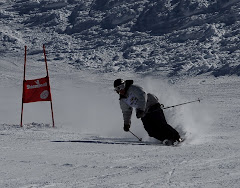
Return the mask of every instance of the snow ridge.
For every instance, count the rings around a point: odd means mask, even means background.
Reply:
[[[89,1],[63,0],[59,1],[33,0],[12,0],[0,2],[0,35],[1,41],[0,54],[5,55],[14,51],[22,54],[23,46],[27,45],[34,51],[33,55],[40,54],[38,50],[42,43],[46,44],[50,56],[50,60],[63,62],[72,65],[77,69],[86,70],[92,70],[98,72],[136,72],[140,74],[145,74],[169,76],[176,76],[206,74],[212,74],[216,76],[227,75],[240,75],[240,67],[238,62],[240,45],[240,34],[239,30],[240,18],[239,14],[240,2],[236,0],[222,1],[191,0],[175,1],[164,0],[158,1],[140,0],[136,1],[130,0],[99,0]]]

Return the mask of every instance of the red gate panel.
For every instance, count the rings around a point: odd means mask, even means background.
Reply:
[[[23,103],[28,103],[42,101],[51,101],[51,96],[49,82],[49,77],[45,77],[43,78],[31,80],[25,80],[23,83],[24,90],[23,93]]]

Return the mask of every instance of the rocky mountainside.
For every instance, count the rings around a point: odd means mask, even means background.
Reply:
[[[234,0],[130,0],[59,0],[2,0],[0,4],[0,53],[2,57],[23,54],[24,45],[27,45],[29,50],[28,54],[37,57],[42,54],[41,45],[45,43],[49,56],[49,61],[59,61],[59,63],[67,63],[81,70],[92,70],[98,72],[117,72],[126,71],[152,75],[175,76],[206,74],[213,74],[214,76],[240,74],[240,0]]]

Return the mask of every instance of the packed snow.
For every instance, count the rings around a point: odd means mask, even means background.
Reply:
[[[82,187],[89,188],[114,187],[118,188],[131,187],[190,188],[194,187],[209,188],[238,188],[240,184],[240,169],[239,108],[240,104],[239,89],[240,85],[239,70],[239,1],[182,1],[178,4],[174,1],[154,1],[142,0],[138,1],[110,0],[83,1],[67,0],[60,1],[30,0],[12,1],[0,1],[0,36],[1,40],[0,55],[0,146],[0,187],[7,188],[77,188]],[[144,140],[141,142],[129,132],[123,132],[123,121],[118,96],[113,89],[113,81],[118,78],[131,79],[147,91],[156,95],[165,107],[199,99],[202,101],[163,110],[168,122],[185,138],[184,142],[175,147],[163,145],[153,138],[149,138],[142,125],[133,112],[131,131]],[[54,110],[55,127],[52,127],[50,102],[43,102],[24,104],[23,119],[23,127],[20,127],[24,58],[24,46],[27,46],[27,60],[26,79],[34,79],[46,76],[42,46],[45,42]],[[163,19],[154,25],[154,17]],[[165,23],[172,23],[167,26],[161,29]]]

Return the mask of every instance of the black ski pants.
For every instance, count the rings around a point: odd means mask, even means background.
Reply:
[[[159,103],[149,109],[148,113],[142,118],[141,119],[143,123],[145,129],[148,133],[150,137],[153,137],[161,141],[165,140],[166,139],[172,140],[174,141],[179,139],[180,137],[179,133],[172,127],[168,124],[166,120],[162,109],[161,108]]]

